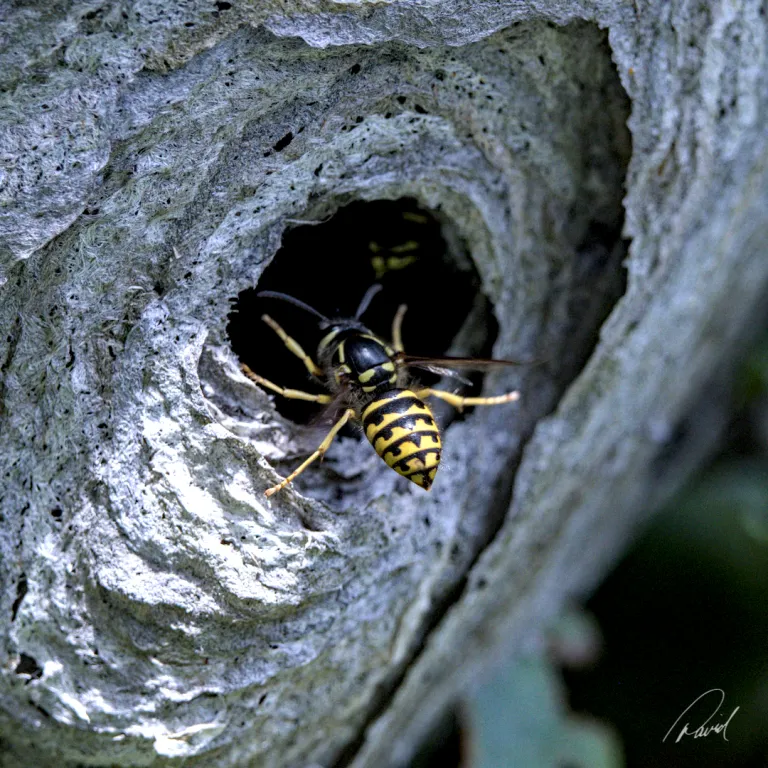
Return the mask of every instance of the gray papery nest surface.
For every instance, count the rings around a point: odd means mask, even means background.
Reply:
[[[721,404],[709,385],[755,322],[768,278],[766,142],[766,6],[757,0],[610,2],[321,1],[116,3],[30,4],[6,8],[0,59],[0,766],[380,766],[406,763],[428,724],[479,672],[488,655],[534,643],[568,598],[594,585],[643,519],[708,451],[720,425]],[[442,468],[429,495],[397,477],[362,443],[343,437],[305,482],[266,501],[262,494],[293,457],[298,432],[240,372],[225,329],[234,299],[256,283],[296,221],[320,221],[350,202],[412,198],[439,220],[456,253],[471,259],[499,327],[494,354],[543,362],[486,376],[486,394],[521,388],[519,405],[480,409],[446,429]],[[328,470],[333,464],[361,462],[359,479],[341,484]]]

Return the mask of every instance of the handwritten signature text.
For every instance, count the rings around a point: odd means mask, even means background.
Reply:
[[[725,692],[721,689],[710,689],[696,698],[680,715],[669,730],[662,741],[666,741],[686,715],[696,704],[706,697],[712,695],[719,697],[719,701],[709,716],[697,727],[692,728],[691,722],[685,722],[677,733],[675,743],[679,742],[686,736],[690,736],[696,739],[706,737],[713,733],[722,735],[724,740],[728,741],[726,733],[729,724],[738,710],[738,706],[733,710],[727,720],[710,723],[718,713],[725,699]]]

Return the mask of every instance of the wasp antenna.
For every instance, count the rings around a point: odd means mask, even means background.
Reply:
[[[372,300],[377,293],[382,290],[382,285],[379,283],[375,283],[365,293],[355,314],[355,319],[358,320],[368,308]]]
[[[330,322],[328,318],[312,307],[301,301],[291,296],[279,292],[269,291],[262,291],[257,293],[257,297],[263,297],[280,299],[289,302],[315,315],[325,322]]]

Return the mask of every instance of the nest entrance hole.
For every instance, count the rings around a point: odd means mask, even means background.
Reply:
[[[234,353],[255,372],[281,386],[312,392],[325,392],[321,384],[311,380],[302,362],[292,354],[260,317],[267,313],[314,358],[322,334],[315,316],[287,302],[256,296],[261,290],[277,291],[295,297],[330,318],[353,316],[365,292],[377,281],[382,287],[361,319],[376,334],[390,341],[392,320],[400,303],[409,305],[403,325],[403,341],[407,353],[434,356],[444,356],[478,299],[480,278],[467,255],[452,253],[443,234],[450,223],[442,219],[439,211],[428,211],[411,198],[349,203],[324,223],[299,225],[285,232],[282,246],[255,286],[239,293],[229,317],[227,331]],[[301,425],[311,422],[321,407],[316,404],[275,396],[275,406],[283,416]],[[496,324],[487,301],[479,319],[486,341],[472,354],[488,355],[496,334]]]

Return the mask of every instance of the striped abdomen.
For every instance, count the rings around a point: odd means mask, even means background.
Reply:
[[[393,388],[376,398],[363,409],[361,417],[366,436],[380,457],[394,470],[426,490],[431,487],[440,461],[441,445],[439,430],[427,405],[410,390]]]

